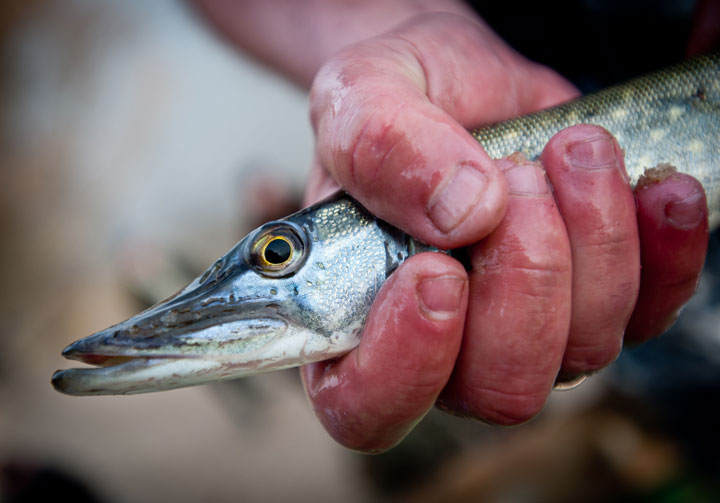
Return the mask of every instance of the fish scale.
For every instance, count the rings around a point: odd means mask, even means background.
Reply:
[[[561,129],[580,123],[599,125],[611,132],[625,152],[625,164],[632,183],[636,182],[645,169],[666,163],[697,178],[706,190],[711,227],[720,224],[720,172],[717,168],[720,151],[720,53],[715,52],[695,58],[559,106],[475,130],[471,132],[493,159],[519,151],[530,159],[537,159],[550,138]]]

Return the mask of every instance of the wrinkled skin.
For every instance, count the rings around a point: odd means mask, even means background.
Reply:
[[[547,68],[531,63],[510,49],[482,22],[467,15],[434,14],[417,17],[385,34],[345,48],[324,64],[311,90],[311,118],[317,135],[316,158],[306,196],[309,204],[341,186],[375,214],[420,239],[443,249],[470,245],[471,273],[450,257],[424,253],[405,262],[383,286],[371,310],[360,346],[339,360],[309,365],[301,370],[305,387],[319,419],[335,440],[352,449],[378,453],[398,443],[435,403],[449,412],[504,425],[519,424],[540,412],[557,377],[568,378],[602,369],[618,356],[624,340],[645,341],[666,329],[693,292],[702,267],[707,241],[707,211],[702,187],[691,177],[679,174],[661,178],[634,194],[626,178],[621,148],[606,130],[584,124],[561,131],[549,142],[537,163],[515,156],[492,161],[466,130],[550,106],[578,96],[574,87]]]
[[[559,371],[571,376],[601,369],[617,357],[640,289],[640,247],[635,202],[624,171],[622,151],[608,132],[594,126],[578,126],[561,132],[550,141],[538,164],[513,157],[493,163],[463,130],[538,109],[575,97],[575,91],[551,72],[522,61],[484,30],[451,17],[422,19],[388,37],[350,48],[328,63],[315,82],[311,111],[318,134],[319,180],[328,172],[373,212],[426,241],[445,248],[474,244],[470,255],[473,269],[468,278],[460,267],[444,272],[469,283],[468,307],[460,296],[437,289],[438,298],[459,300],[454,317],[440,321],[425,316],[417,294],[419,279],[436,272],[447,260],[443,257],[423,257],[408,263],[375,303],[360,347],[341,361],[314,365],[303,370],[308,393],[323,424],[341,443],[362,450],[386,449],[396,443],[436,400],[448,411],[506,425],[527,421],[541,411]],[[660,248],[654,244],[675,229],[666,218],[647,234],[650,247],[670,258],[677,246],[695,250],[700,259],[676,266],[693,287],[701,269],[707,235],[705,204],[699,185],[684,175],[677,175],[658,184],[684,204],[694,233],[680,242],[668,239],[670,247]],[[428,210],[437,189],[458,164],[472,165],[486,180],[477,196],[468,192],[466,182],[455,201],[482,200],[452,228],[435,225]],[[666,317],[687,301],[693,291],[666,289],[660,295],[651,286],[642,292],[662,298]],[[637,321],[634,331],[658,335],[668,326],[646,327],[653,320]],[[644,274],[657,286],[668,271],[659,267]],[[641,217],[653,210],[653,202],[639,207]],[[400,187],[410,192],[401,198],[393,197]],[[639,306],[658,303],[640,298]],[[388,72],[395,78],[391,87],[386,82]],[[544,173],[556,191],[554,198]],[[496,62],[504,69],[487,67]]]

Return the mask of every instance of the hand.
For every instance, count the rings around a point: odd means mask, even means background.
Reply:
[[[550,70],[526,61],[502,43],[485,25],[447,14],[421,17],[391,33],[347,48],[328,62],[319,73],[311,94],[312,120],[317,133],[317,159],[307,196],[312,201],[341,185],[372,212],[422,240],[443,248],[470,246],[472,270],[469,274],[452,258],[439,254],[421,254],[409,260],[388,279],[373,305],[360,346],[341,359],[304,367],[303,378],[317,415],[334,439],[351,448],[375,453],[395,446],[436,402],[447,411],[501,424],[517,424],[539,413],[557,377],[592,372],[614,361],[625,340],[644,340],[663,331],[691,295],[702,266],[707,238],[707,215],[702,187],[689,176],[665,173],[634,196],[627,182],[620,146],[603,128],[582,125],[562,131],[549,142],[538,164],[516,156],[493,162],[465,130],[549,106],[576,96],[574,88]]]

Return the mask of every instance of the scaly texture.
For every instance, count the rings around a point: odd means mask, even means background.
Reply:
[[[720,174],[717,157],[720,152],[720,53],[711,53],[604,90],[557,107],[475,130],[473,135],[492,157],[502,157],[519,151],[531,159],[537,158],[552,135],[564,128],[581,123],[600,125],[613,134],[625,151],[625,163],[632,182],[636,182],[645,169],[654,167],[662,163],[673,165],[698,179],[706,189],[711,227],[716,227],[720,222]]]

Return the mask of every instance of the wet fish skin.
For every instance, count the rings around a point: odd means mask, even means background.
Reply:
[[[62,354],[99,367],[56,371],[51,382],[58,391],[73,395],[130,394],[164,390],[235,378],[341,356],[357,345],[371,304],[385,279],[410,256],[425,251],[437,251],[372,215],[347,194],[339,193],[325,201],[253,231],[191,284],[170,298],[128,320],[69,345]],[[555,108],[477,130],[472,132],[493,158],[520,151],[530,158],[537,157],[551,136],[562,128],[579,123],[599,124],[610,131],[625,150],[627,171],[635,182],[644,169],[668,162],[701,180],[706,190],[712,227],[720,224],[720,171],[715,157],[720,151],[720,57],[716,52]],[[264,236],[289,230],[297,239],[298,254],[289,273],[262,270],[253,258]]]

